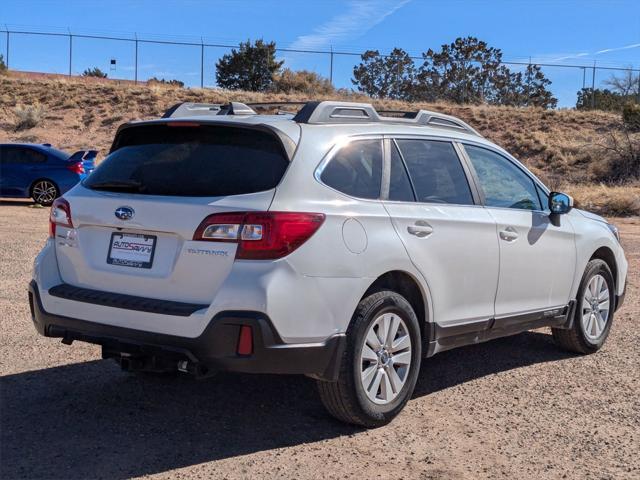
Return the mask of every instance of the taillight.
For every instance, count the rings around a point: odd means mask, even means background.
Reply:
[[[311,237],[323,223],[325,215],[317,213],[279,212],[232,212],[211,215],[205,218],[196,230],[193,239],[203,241],[233,242],[238,243],[236,258],[241,259],[275,259],[283,257],[291,253]]]
[[[58,198],[53,203],[51,207],[49,223],[49,236],[54,239],[57,225],[61,225],[69,228],[73,228],[73,224],[71,218],[71,213],[70,204],[64,198]]]
[[[85,170],[82,162],[77,162],[67,166],[67,169],[77,174],[84,174]]]

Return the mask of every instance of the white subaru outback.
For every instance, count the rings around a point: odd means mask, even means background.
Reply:
[[[441,351],[542,327],[551,327],[555,341],[565,349],[585,354],[597,351],[607,339],[614,313],[624,299],[627,265],[616,228],[598,216],[573,208],[569,195],[550,191],[518,161],[458,119],[432,112],[378,112],[369,104],[324,101],[306,103],[297,114],[260,115],[248,105],[179,104],[168,111],[162,119],[129,123],[119,128],[109,155],[89,177],[55,202],[50,213],[50,239],[36,259],[28,296],[37,332],[69,344],[75,340],[101,345],[103,358],[115,358],[124,369],[134,371],[184,371],[201,378],[219,371],[302,374],[316,378],[322,402],[339,420],[371,427],[385,424],[398,414],[412,395],[422,360]]]

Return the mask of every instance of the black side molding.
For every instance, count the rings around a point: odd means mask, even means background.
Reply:
[[[147,312],[152,313],[186,317],[199,310],[209,307],[205,304],[198,304],[148,298],[123,294],[102,291],[78,287],[67,284],[60,284],[49,289],[49,294],[56,297],[81,302],[117,308]]]

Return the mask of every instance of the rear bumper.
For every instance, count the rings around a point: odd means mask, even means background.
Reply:
[[[186,370],[200,376],[222,371],[277,374],[303,374],[330,381],[337,379],[340,358],[345,346],[345,334],[339,334],[329,337],[325,342],[298,344],[288,344],[283,342],[267,316],[259,312],[247,311],[223,311],[214,316],[200,336],[191,338],[143,331],[61,316],[48,313],[43,307],[36,282],[32,280],[29,286],[29,300],[33,322],[38,332],[44,336],[61,338],[67,344],[77,340],[103,346],[103,358],[116,358],[122,360],[123,367],[144,370]],[[236,353],[241,326],[250,326],[252,330],[253,350],[252,355],[240,355]]]

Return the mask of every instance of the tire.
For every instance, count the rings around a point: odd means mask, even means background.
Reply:
[[[58,187],[54,182],[48,179],[40,179],[34,182],[30,190],[31,196],[35,203],[44,206],[50,206],[56,198],[58,198],[60,194]]]
[[[420,326],[416,315],[408,301],[400,295],[391,291],[379,291],[361,300],[352,318],[346,334],[347,345],[340,361],[338,380],[334,382],[316,381],[322,403],[331,415],[344,422],[371,428],[387,424],[402,410],[412,394],[417,380],[422,355]],[[372,341],[380,341],[383,330],[393,330],[393,325],[397,325],[393,338],[384,345],[378,344],[379,354],[369,347]],[[371,332],[378,337],[367,337]],[[363,371],[367,377],[362,380]]]
[[[590,261],[587,265],[578,290],[574,312],[573,324],[570,329],[552,328],[553,339],[557,345],[566,350],[577,353],[590,354],[599,350],[604,344],[607,338],[612,324],[615,306],[615,290],[613,276],[607,264],[598,258]],[[592,285],[596,287],[598,300],[590,305],[586,298],[593,297]],[[603,311],[598,311],[599,315],[594,315],[596,303],[599,310],[604,306],[608,306],[605,317]],[[604,282],[609,294],[597,286],[600,279]]]

